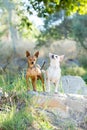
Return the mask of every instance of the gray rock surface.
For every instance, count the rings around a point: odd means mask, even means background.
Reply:
[[[63,76],[62,79],[62,85],[61,86],[64,92],[64,93],[68,93],[77,94],[87,95],[87,86],[84,81],[80,76],[73,76],[67,75],[69,76]]]
[[[70,128],[74,130],[87,130],[87,96],[80,95],[74,94],[52,94],[44,93],[36,94],[38,93],[29,92],[28,94],[30,95],[31,99],[32,106],[36,108],[38,110],[44,112],[51,122],[56,128],[55,130],[59,130],[60,127],[60,130],[64,130],[66,129],[68,130]]]

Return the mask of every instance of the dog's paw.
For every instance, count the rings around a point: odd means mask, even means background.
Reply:
[[[36,91],[28,91],[28,94],[33,95],[38,95],[38,92]]]
[[[45,92],[42,92],[43,95],[47,95],[49,93]]]
[[[46,93],[50,93],[50,90],[46,90]]]

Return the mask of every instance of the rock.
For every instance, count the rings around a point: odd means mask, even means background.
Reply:
[[[80,66],[80,64],[78,60],[76,59],[67,59],[66,61],[66,65],[70,66],[71,68],[71,66],[73,67],[76,66],[74,67],[79,66]]]
[[[27,62],[27,59],[25,58],[16,58],[12,61],[16,64],[14,65],[18,65],[23,68]]]
[[[61,85],[64,92],[64,93],[68,93],[77,94],[87,95],[87,86],[84,81],[80,76],[73,76],[67,75],[69,76],[63,76],[62,79],[62,85]]]
[[[32,106],[36,108],[37,109],[39,110],[37,111],[44,111],[44,112],[54,126],[56,126],[56,128],[61,128],[61,130],[65,129],[64,128],[68,129],[69,128],[73,127],[73,129],[79,128],[78,130],[81,128],[85,130],[87,129],[87,96],[80,95],[74,94],[53,94],[41,93],[39,94],[29,93],[29,95],[31,99],[30,99]]]
[[[27,61],[26,58],[15,58],[12,60],[11,61],[7,67],[8,72],[9,72],[13,75],[17,74],[21,72],[25,69]]]

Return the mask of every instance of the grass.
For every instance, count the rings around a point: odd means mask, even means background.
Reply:
[[[18,111],[16,110],[16,106],[13,106],[10,111],[11,112],[4,112],[0,113],[0,128],[2,128],[4,130],[26,130],[30,128],[32,128],[32,130],[36,129],[37,130],[39,129],[44,130],[53,130],[52,126],[46,118],[46,116],[44,116],[41,114],[37,113],[35,109],[33,108],[29,108],[29,106],[27,106],[23,108],[21,109],[23,110]]]
[[[29,126],[31,125],[33,121],[33,118],[30,112],[29,114],[26,110],[26,108],[23,109],[19,111],[16,110],[16,106],[15,106],[11,108],[10,112],[4,113],[3,111],[1,114],[0,118],[0,122],[1,126],[0,127],[5,130],[24,130]]]
[[[9,91],[12,92],[18,91],[16,92],[18,93],[22,92],[20,93],[28,91],[27,90],[26,81],[24,73],[23,73],[20,75],[15,76],[13,80],[11,80],[11,76],[10,78],[8,74],[3,76],[4,75],[0,75],[0,85],[4,91],[9,92]],[[37,81],[37,89],[38,91],[42,91],[41,81]],[[30,88],[32,91],[32,85],[30,81]]]
[[[32,130],[53,130],[53,127],[46,116],[46,115],[40,112],[34,107],[32,107],[32,102],[30,97],[29,94],[27,94],[26,80],[25,79],[24,73],[21,75],[16,76],[12,82],[10,84],[10,79],[9,75],[3,75],[5,76],[0,75],[0,85],[4,92],[7,92],[9,95],[8,100],[7,102],[3,102],[0,106],[2,108],[3,108],[1,112],[0,110],[0,130]],[[42,91],[41,83],[39,80],[37,83],[37,89],[39,92]],[[10,104],[10,99],[15,93],[15,95],[12,99],[11,103]],[[31,91],[32,89],[32,85],[30,85]]]

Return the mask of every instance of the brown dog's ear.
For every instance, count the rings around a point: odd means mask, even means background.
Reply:
[[[26,57],[30,56],[30,52],[28,51],[26,51]]]
[[[35,55],[37,59],[38,58],[39,52],[38,50],[34,55],[34,57]]]

